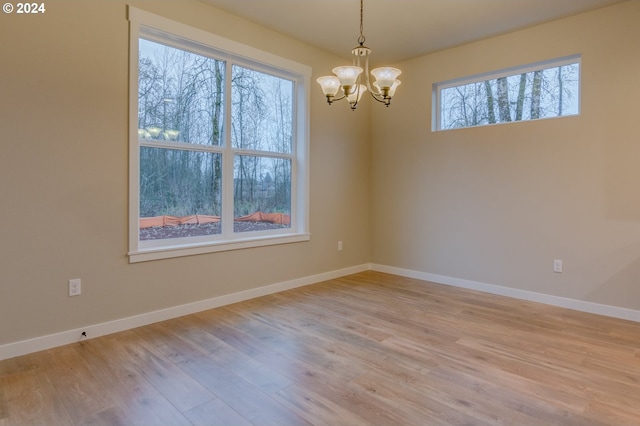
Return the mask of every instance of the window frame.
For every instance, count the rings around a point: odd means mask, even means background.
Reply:
[[[128,17],[130,29],[129,48],[129,247],[128,255],[130,263],[247,248],[307,241],[311,238],[308,230],[309,214],[309,112],[311,67],[252,47],[133,7],[128,5]],[[138,83],[139,41],[140,37],[226,62],[225,80],[229,81],[233,64],[293,81],[293,134],[291,160],[291,227],[266,231],[233,233],[233,220],[224,220],[221,234],[207,236],[139,241],[140,190],[140,147],[150,145],[138,138]],[[236,155],[257,155],[261,157],[287,157],[277,153],[233,148],[231,142],[231,84],[225,84],[225,103],[222,146],[194,146],[193,150],[219,153],[223,154],[222,193],[223,218],[233,217],[233,165]],[[184,143],[166,141],[153,143],[171,148],[176,144],[181,149],[189,149]]]
[[[577,116],[581,114],[582,77],[582,54],[571,55],[503,69],[434,83],[432,87],[432,132],[436,132],[489,126],[528,121],[533,121],[566,117]],[[577,113],[564,115],[531,119],[506,122],[481,124],[471,126],[450,128],[442,128],[442,97],[441,92],[446,89],[473,84],[490,80],[513,76],[525,73],[555,68],[573,64],[578,64],[579,70]]]

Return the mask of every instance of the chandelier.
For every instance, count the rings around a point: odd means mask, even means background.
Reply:
[[[321,76],[316,80],[320,85],[329,105],[336,101],[346,98],[352,110],[355,110],[363,94],[368,91],[375,100],[384,104],[388,107],[397,88],[401,83],[397,78],[401,73],[400,69],[389,67],[381,67],[370,70],[375,80],[372,84],[369,78],[368,58],[372,51],[364,45],[365,39],[363,32],[363,0],[360,0],[360,35],[357,40],[358,44],[352,51],[353,62],[352,66],[341,66],[333,69],[334,76]],[[336,97],[340,91],[340,96]]]

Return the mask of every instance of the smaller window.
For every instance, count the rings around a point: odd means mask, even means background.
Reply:
[[[580,55],[567,57],[509,69],[434,84],[434,112],[433,127],[434,131],[505,123],[519,121],[575,115],[580,113]]]

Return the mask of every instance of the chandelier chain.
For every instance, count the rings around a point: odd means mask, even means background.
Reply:
[[[358,39],[359,46],[363,46],[365,41],[365,37],[363,33],[363,1],[365,0],[360,0],[360,35]]]

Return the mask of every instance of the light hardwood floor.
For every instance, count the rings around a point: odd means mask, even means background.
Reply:
[[[640,425],[640,324],[373,272],[366,272],[264,297],[136,329],[0,362],[0,425],[68,425],[91,424],[118,425],[464,425]]]

